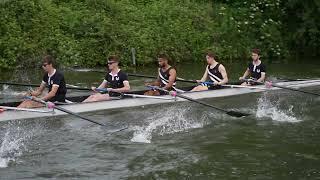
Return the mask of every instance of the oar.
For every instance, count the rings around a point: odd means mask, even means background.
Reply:
[[[254,82],[258,84],[266,84],[267,87],[277,87],[283,89],[285,89],[298,92],[309,94],[313,95],[320,96],[320,94],[318,93],[317,93],[306,91],[301,90],[288,87],[275,84],[274,84],[271,82],[265,82],[267,83],[260,82],[250,79],[245,79],[245,81],[250,82]]]
[[[130,94],[126,93],[114,92],[117,93],[121,96],[127,96],[135,98],[145,98],[158,99],[169,100],[173,100],[176,98],[172,98],[157,96],[142,95],[136,94]],[[108,92],[108,89],[104,88],[96,88],[95,90],[98,92],[103,94]]]
[[[236,85],[231,85],[228,84],[224,85],[220,85],[224,87],[237,88],[242,88],[255,89],[268,90],[268,88],[259,87],[251,86]]]
[[[15,86],[20,86],[35,87],[39,87],[39,85],[37,84],[29,84],[23,83],[7,82],[0,82],[0,84],[10,85]],[[92,89],[90,88],[76,87],[74,86],[70,87],[72,86],[68,86],[65,88],[69,89],[80,90],[84,90],[89,91]]]
[[[189,97],[176,93],[175,95],[174,93],[174,95],[179,97],[190,101],[193,102],[209,107],[210,107],[217,110],[224,112],[229,115],[235,117],[242,117],[249,116],[250,114],[234,111],[230,111],[217,107],[214,106],[198,100],[193,99]],[[161,88],[154,86],[148,86],[149,88],[156,89],[167,93],[171,93],[169,91],[162,88]]]
[[[257,87],[253,86],[236,85],[230,84],[223,84],[225,85],[221,85],[219,86],[234,88],[241,88],[256,89],[267,90],[268,88]],[[209,84],[211,85],[215,83],[211,82],[208,82],[209,81],[205,82],[201,82],[205,84]]]
[[[0,106],[0,109],[10,110],[21,111],[33,112],[44,113],[52,113],[52,111],[46,110],[31,109],[27,108],[21,108],[6,106]]]
[[[143,95],[133,94],[128,94],[124,93],[121,95],[126,96],[127,96],[135,98],[146,98],[157,99],[170,100],[174,100],[175,98],[156,96]]]
[[[37,102],[41,103],[49,107],[51,107],[55,109],[57,109],[61,111],[74,116],[87,121],[97,124],[101,126],[106,126],[106,125],[95,121],[88,118],[80,115],[76,113],[70,111],[61,107],[57,106],[56,107],[53,103],[47,102],[46,102],[38,98],[27,96],[26,98],[34,101]]]

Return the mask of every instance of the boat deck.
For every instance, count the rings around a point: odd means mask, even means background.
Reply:
[[[74,97],[67,98],[75,103],[64,105],[59,105],[59,106],[76,113],[90,112],[102,110],[107,110],[124,108],[144,106],[147,105],[180,102],[187,100],[177,97],[170,100],[159,99],[143,98],[138,98],[126,97],[122,99],[118,100],[84,103],[78,103],[84,100],[88,96],[80,96]],[[261,89],[235,88],[227,88],[197,92],[186,92],[182,95],[195,99],[200,100],[198,99],[214,98],[230,96],[234,96],[244,94],[253,93],[257,93],[267,91],[263,85],[259,85],[254,87],[260,87]],[[37,118],[57,116],[65,115],[67,114],[58,110],[53,111],[55,112],[49,113],[28,112],[24,111],[6,111],[0,114],[0,121]],[[297,81],[293,81],[277,83],[279,85],[294,88],[307,87],[312,86],[316,86],[320,85],[320,78],[319,80]],[[20,102],[11,102],[11,103],[2,104],[6,106],[11,105],[16,105]],[[143,94],[144,91],[136,91],[130,93],[134,94]],[[278,90],[281,88],[273,87],[267,90]],[[170,95],[164,95],[160,97],[165,97],[170,98]],[[46,108],[38,108],[36,109],[47,110]],[[192,87],[188,87],[189,90]]]

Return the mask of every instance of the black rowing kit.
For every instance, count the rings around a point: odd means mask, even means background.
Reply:
[[[111,72],[106,75],[105,77],[105,81],[107,81],[107,83],[108,87],[114,89],[123,88],[124,86],[124,81],[128,81],[128,75],[121,70],[119,70],[117,74],[113,75]],[[109,92],[109,95],[112,96],[119,96],[119,93],[111,92]]]
[[[213,82],[211,83],[203,83],[200,85],[208,87],[208,89],[218,89],[222,87],[220,85],[216,86],[215,87],[212,83],[214,82],[219,83],[217,82],[221,82],[223,81],[223,77],[221,73],[219,71],[219,66],[222,64],[218,63],[215,67],[211,68],[210,69],[210,65],[207,66],[207,73],[209,77],[209,82]]]
[[[60,72],[56,70],[54,70],[54,72],[52,75],[46,74],[43,77],[43,82],[48,86],[49,92],[52,90],[53,85],[57,85],[59,86],[55,96],[47,101],[54,102],[65,102],[65,99],[67,91],[66,85],[63,73]]]
[[[171,69],[175,69],[173,67],[169,67],[166,71],[163,71],[162,68],[159,68],[159,73],[160,83],[160,87],[162,88],[166,86],[169,82],[170,73],[169,75],[169,73]],[[175,81],[172,86],[172,89],[169,89],[169,91],[171,90],[175,90],[176,88],[175,89],[176,83],[176,81]]]
[[[265,74],[266,70],[266,67],[262,62],[258,65],[254,65],[253,62],[251,62],[248,64],[248,68],[250,72],[251,77],[249,78],[255,81],[261,78],[261,73],[264,72]],[[257,83],[252,82],[248,82],[252,85],[256,85]]]

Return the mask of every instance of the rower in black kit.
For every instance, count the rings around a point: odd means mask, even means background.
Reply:
[[[54,103],[57,102],[65,103],[65,98],[67,91],[64,75],[54,67],[55,62],[54,58],[49,55],[47,55],[43,57],[42,68],[44,70],[45,74],[39,87],[34,91],[27,93],[34,98],[39,96],[42,101],[49,101]],[[17,107],[20,108],[32,108],[39,107],[43,106],[43,104],[32,100],[25,100]],[[46,87],[48,87],[48,93],[43,96],[41,96]]]
[[[48,88],[48,92],[50,92],[52,90],[52,86],[54,85],[58,85],[59,87],[57,91],[55,96],[49,99],[48,100],[48,101],[53,102],[65,102],[65,96],[67,92],[67,90],[65,80],[63,73],[57,70],[55,70],[54,74],[50,76],[46,73],[43,78],[43,82],[47,84]]]
[[[108,73],[105,78],[105,79],[107,82],[109,88],[116,89],[123,88],[124,86],[124,81],[128,81],[128,75],[121,70],[116,74],[114,76],[112,73]],[[119,93],[115,92],[109,91],[109,96],[116,97],[114,96],[119,96]]]
[[[241,84],[242,85],[248,86],[252,85],[256,85],[265,81],[266,77],[266,67],[264,63],[260,60],[260,50],[255,48],[256,49],[253,49],[251,54],[252,62],[249,63],[247,68],[244,74],[238,79],[241,81],[246,81]],[[253,80],[254,81],[246,80],[247,77],[250,77],[248,78]]]

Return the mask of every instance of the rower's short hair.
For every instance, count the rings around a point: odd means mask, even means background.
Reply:
[[[43,58],[43,62],[42,60],[43,63],[52,64],[54,67],[55,63],[55,60],[53,56],[49,55],[45,55]]]
[[[206,54],[206,56],[208,56],[215,59],[216,61],[218,59],[217,55],[211,51],[207,51]]]
[[[111,61],[120,62],[120,60],[119,56],[115,55],[112,55],[108,56],[108,61]]]
[[[253,48],[251,52],[256,54],[260,55],[261,51],[259,50],[261,49],[255,48],[254,49]]]
[[[163,59],[170,61],[169,60],[169,56],[167,54],[161,53],[160,54],[159,53],[157,57]]]

